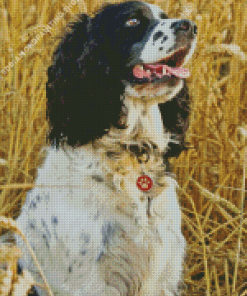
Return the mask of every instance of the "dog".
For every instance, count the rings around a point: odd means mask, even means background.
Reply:
[[[69,31],[62,40],[54,54],[54,61],[48,70],[47,93],[47,116],[50,123],[49,144],[45,148],[46,154],[43,164],[38,170],[35,186],[28,194],[17,222],[33,249],[51,290],[56,295],[67,296],[178,296],[181,286],[186,243],[181,231],[181,213],[176,191],[178,186],[168,169],[169,158],[177,156],[186,148],[185,133],[188,127],[189,97],[185,79],[190,75],[189,70],[183,67],[192,56],[196,45],[197,26],[191,21],[184,19],[171,19],[157,6],[140,1],[128,1],[123,3],[105,5],[91,17],[85,14],[80,15],[77,21],[69,25]],[[43,284],[42,278],[23,241],[17,237],[17,244],[23,251],[20,266],[29,270],[37,282]],[[35,286],[36,295],[47,295],[47,290]]]

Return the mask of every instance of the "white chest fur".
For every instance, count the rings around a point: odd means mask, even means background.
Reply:
[[[128,286],[134,291],[139,285],[143,287],[140,293],[134,292],[130,294],[141,296],[159,295],[162,288],[167,295],[172,295],[169,291],[175,290],[180,277],[185,244],[181,231],[181,215],[176,193],[177,182],[165,175],[162,153],[166,151],[171,136],[164,130],[158,104],[150,104],[137,100],[125,99],[125,104],[128,111],[125,118],[127,127],[124,131],[111,129],[100,141],[77,148],[66,147],[58,149],[48,147],[46,157],[42,167],[38,171],[35,188],[30,191],[18,221],[19,226],[34,249],[52,290],[63,296],[72,295],[85,295],[110,296],[130,295]],[[159,148],[152,152],[147,163],[139,163],[137,157],[132,155],[130,151],[121,145],[127,143],[139,145],[145,143],[154,143]],[[145,173],[153,179],[153,188],[146,194],[137,188],[137,179]],[[22,242],[18,239],[18,244],[23,250],[24,256],[22,260],[24,267],[34,271],[33,276],[39,281],[36,270],[28,252]],[[131,270],[132,276],[126,279],[126,270]],[[107,152],[114,152],[117,157],[109,157]],[[94,274],[92,278],[87,275]],[[98,287],[95,291],[95,283]]]
[[[162,288],[167,295],[173,295],[171,291],[175,291],[180,277],[185,244],[181,231],[181,215],[176,193],[177,184],[171,177],[165,177],[165,185],[160,194],[155,195],[151,203],[150,218],[147,214],[147,199],[142,200],[142,193],[136,188],[136,179],[142,168],[131,158],[125,155],[122,159],[125,172],[116,170],[120,163],[113,161],[108,162],[100,153],[89,145],[76,149],[69,148],[66,152],[61,149],[57,150],[49,148],[44,164],[38,171],[35,188],[29,192],[26,202],[18,221],[18,225],[25,234],[29,242],[34,249],[42,268],[53,291],[61,295],[85,295],[113,296],[128,295],[129,288],[134,290],[140,285],[144,288],[138,293],[133,291],[133,295],[158,296]],[[33,276],[39,281],[35,267],[24,244],[18,239],[18,245],[22,248],[24,255],[22,262],[25,267],[34,272]],[[120,177],[119,188],[113,186],[118,183],[114,176]],[[154,171],[144,168],[155,177],[155,168],[151,165]],[[125,274],[129,270],[131,276]]]
[[[166,131],[164,129],[163,123],[161,115],[159,108],[158,103],[147,102],[143,100],[139,99],[133,99],[127,98],[123,101],[127,109],[127,123],[126,121],[127,128],[125,132],[128,134],[135,133],[137,134],[138,140],[150,141],[157,145],[161,151],[165,151],[167,147],[170,140],[170,134]]]

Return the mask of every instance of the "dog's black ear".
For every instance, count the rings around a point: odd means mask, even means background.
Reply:
[[[71,30],[61,42],[54,55],[54,63],[48,70],[48,81],[46,86],[47,98],[47,115],[51,128],[49,134],[49,138],[52,144],[59,145],[62,139],[65,139],[68,144],[73,146],[77,144],[82,145],[101,137],[107,132],[111,126],[117,126],[122,105],[120,98],[124,91],[124,87],[119,78],[117,72],[111,71],[111,66],[108,59],[105,55],[106,49],[101,37],[99,29],[99,24],[96,26],[95,18],[91,18],[86,15],[81,15],[79,21],[71,26]]]
[[[52,128],[49,137],[52,142],[58,144],[57,140],[61,139],[61,134],[63,134],[63,127],[65,127],[68,119],[67,113],[70,102],[73,106],[73,97],[69,103],[68,101],[68,96],[73,96],[73,92],[77,91],[71,83],[76,79],[78,79],[78,75],[83,75],[83,71],[81,71],[78,61],[82,54],[87,52],[87,47],[89,46],[91,35],[91,24],[92,18],[85,14],[81,14],[78,21],[74,23],[70,23],[68,26],[69,31],[61,41],[53,56],[53,64],[48,69],[48,80],[46,85],[47,105],[47,117]]]
[[[62,40],[59,45],[53,56],[53,63],[48,69],[48,80],[46,86],[46,90],[48,101],[48,109],[54,104],[63,104],[63,88],[69,81],[78,76],[79,69],[78,60],[81,57],[82,53],[86,53],[90,42],[91,34],[91,24],[92,18],[85,14],[81,14],[78,21],[74,23],[70,23],[68,26],[69,31]]]
[[[82,53],[87,52],[86,48],[90,41],[91,33],[91,24],[92,18],[85,14],[81,14],[77,22],[71,23],[66,27],[69,31],[62,40],[59,45],[53,56],[54,62],[52,66],[48,70],[48,83],[47,81],[48,98],[49,100],[49,94],[50,89],[54,89],[53,84],[55,84],[58,79],[60,80],[59,83],[61,83],[61,78],[65,79],[68,74],[70,78],[76,70],[76,62],[80,57]],[[61,72],[61,68],[69,67],[69,71],[65,71]]]
[[[172,143],[174,142],[169,143],[167,153],[165,154],[165,158],[174,157],[178,157],[183,150],[186,150],[185,135],[189,125],[190,101],[187,86],[185,81],[184,86],[178,94],[171,100],[163,104],[160,104],[159,106],[163,120],[164,128],[172,134],[172,139],[176,140],[179,143]]]

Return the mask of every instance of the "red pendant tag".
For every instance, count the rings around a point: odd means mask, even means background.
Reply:
[[[152,179],[148,176],[147,175],[144,175],[140,176],[137,180],[137,186],[140,190],[144,191],[148,191],[152,188],[153,184],[153,183]]]

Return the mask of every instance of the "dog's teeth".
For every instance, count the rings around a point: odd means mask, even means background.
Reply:
[[[139,66],[141,70],[144,70],[143,65],[141,65]]]
[[[167,72],[165,68],[163,66],[162,70],[162,74],[165,75]]]

